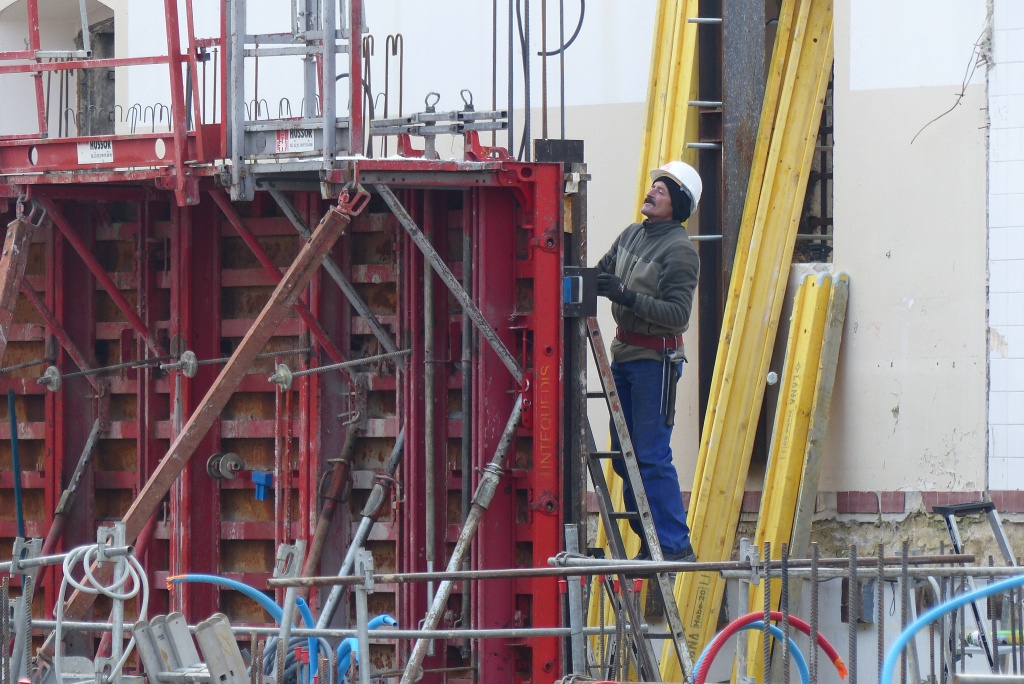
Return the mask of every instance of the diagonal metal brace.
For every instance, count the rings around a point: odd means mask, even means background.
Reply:
[[[181,473],[249,370],[256,355],[263,349],[311,279],[323,258],[343,232],[353,217],[363,210],[369,195],[361,187],[351,202],[347,193],[343,193],[337,207],[330,208],[313,234],[312,239],[303,246],[254,323],[155,469],[122,519],[125,526],[127,543],[133,543]],[[96,596],[78,591],[74,594],[68,603],[65,615],[71,619],[79,619],[85,615]]]
[[[348,299],[350,303],[359,315],[367,324],[382,347],[389,353],[394,353],[399,351],[392,337],[383,326],[349,280],[345,277],[337,263],[328,255],[323,262],[323,267],[328,273]],[[307,242],[310,238],[310,232],[309,228],[293,204],[285,194],[278,190],[270,189],[270,194],[301,236]]]
[[[374,187],[423,253],[425,258],[459,302],[480,333],[520,385],[524,383],[524,371],[509,349],[503,343],[492,326],[487,322],[482,313],[444,262],[423,233],[388,186],[383,184],[374,184]]]

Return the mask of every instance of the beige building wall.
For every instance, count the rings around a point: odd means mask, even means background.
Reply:
[[[986,98],[983,69],[964,87],[964,74],[970,64],[975,41],[985,28],[985,1],[948,3],[949,20],[908,32],[900,17],[879,20],[893,6],[873,0],[842,0],[836,4],[835,123],[835,268],[851,274],[851,293],[820,490],[978,490],[986,488],[986,275]],[[930,3],[910,2],[925,16],[941,13]],[[892,23],[900,27],[901,42],[886,40]]]
[[[986,0],[836,0],[834,266],[851,274],[851,296],[821,483],[822,491],[982,489],[986,487],[987,414],[986,299],[986,95],[983,66],[964,87],[976,40],[986,29]],[[585,139],[589,173],[588,249],[592,265],[636,214],[635,190],[655,3],[644,1],[624,12],[620,3],[590,3],[578,41],[566,52],[566,137]],[[380,79],[384,36],[401,30],[406,47],[405,112],[418,111],[428,90],[442,92],[442,108],[458,108],[458,89],[473,89],[478,108],[489,106],[491,87],[491,3],[449,0],[451,12],[407,0],[381,0],[367,6],[368,23],[379,44],[374,69]],[[685,368],[674,443],[683,489],[690,488],[699,439],[695,364]],[[107,3],[118,15],[118,50],[137,55],[147,44],[146,32],[163,37],[159,4],[128,5],[119,0]],[[276,76],[269,62],[261,67],[261,98],[294,97],[294,79]],[[118,81],[119,102],[160,100],[155,83],[144,84],[135,75]],[[506,105],[507,17],[498,12],[498,106]],[[253,0],[252,31],[277,27],[284,5]],[[539,11],[532,18],[533,105],[540,104]],[[558,134],[558,59],[549,60],[550,134]],[[612,331],[608,303],[600,301],[604,330]],[[522,124],[522,86],[517,84],[517,126]],[[549,21],[549,50],[554,46],[558,24]],[[696,351],[695,319],[687,340],[688,349]],[[197,31],[204,36],[213,19],[204,15]],[[540,136],[540,112],[534,109],[533,134]],[[568,30],[574,26],[576,8],[567,8]]]

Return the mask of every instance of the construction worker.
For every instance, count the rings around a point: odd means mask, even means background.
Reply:
[[[618,327],[611,348],[613,375],[662,550],[667,561],[696,561],[670,444],[674,420],[676,388],[685,359],[682,334],[687,328],[699,272],[699,257],[682,224],[693,213],[701,197],[702,181],[693,166],[675,160],[649,172],[653,181],[640,210],[646,220],[627,226],[598,265],[598,295],[612,300],[612,313]],[[624,480],[624,493],[627,510],[636,512],[636,504],[622,463],[614,460],[615,470]],[[636,560],[650,559],[650,553],[645,542]],[[631,528],[643,539],[642,528],[638,520],[631,520]],[[615,429],[611,429],[613,449],[620,449]]]

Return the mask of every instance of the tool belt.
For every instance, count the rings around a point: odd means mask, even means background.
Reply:
[[[674,351],[683,347],[683,336],[680,334],[673,336],[655,336],[647,335],[625,331],[618,327],[616,329],[615,339],[630,345],[641,347],[658,351]]]

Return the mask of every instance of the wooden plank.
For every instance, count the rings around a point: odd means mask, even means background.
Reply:
[[[158,510],[163,499],[227,404],[240,382],[247,374],[256,357],[264,348],[279,324],[291,309],[350,220],[350,216],[332,207],[324,217],[310,239],[302,248],[252,326],[176,438],[123,518],[127,543],[132,544],[153,514]],[[69,602],[65,614],[70,619],[79,619],[85,616],[94,599],[93,595],[76,592]]]
[[[33,232],[34,226],[22,217],[18,217],[9,224],[0,259],[0,363],[2,363],[8,343],[10,327],[13,319],[25,272],[29,252],[28,248]]]

